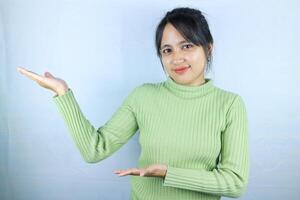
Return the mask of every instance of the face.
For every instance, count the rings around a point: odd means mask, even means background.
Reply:
[[[185,40],[183,36],[168,22],[164,30],[160,47],[161,59],[164,67],[169,76],[176,82],[183,85],[193,86],[200,85],[205,82],[204,77],[204,73],[206,62],[206,58],[204,50],[202,46],[197,46],[194,44]]]

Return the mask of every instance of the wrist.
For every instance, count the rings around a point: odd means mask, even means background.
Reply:
[[[163,175],[160,175],[164,178],[166,176],[167,172],[167,167],[166,165],[164,169],[163,169],[161,174]]]
[[[68,87],[64,87],[64,88],[57,89],[56,94],[57,92],[57,95],[61,96],[65,94],[69,89]]]

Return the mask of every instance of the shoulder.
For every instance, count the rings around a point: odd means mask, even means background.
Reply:
[[[165,95],[164,94],[163,82],[159,82],[155,83],[145,82],[147,83],[142,83],[138,85],[132,90],[131,95],[132,97],[133,95],[135,100],[139,102],[145,104],[143,103],[148,103],[154,101],[161,96]]]
[[[162,82],[154,83],[153,83],[145,82],[147,83],[143,83],[137,86],[133,89],[133,91],[140,94],[141,95],[145,95],[157,92],[159,92],[163,85]]]
[[[232,100],[238,96],[239,96],[238,94],[232,91],[226,90],[216,86],[214,86],[215,90],[215,95],[221,98],[226,98],[224,99]]]
[[[215,85],[215,90],[214,94],[216,98],[222,104],[226,106],[228,110],[236,106],[246,107],[245,106],[244,101],[241,95],[235,92],[223,89],[216,86]]]
[[[157,91],[158,85],[160,84],[156,83],[142,83],[132,88],[129,93],[127,98],[136,99],[142,99],[147,96],[149,96],[149,94],[153,94],[153,92]]]

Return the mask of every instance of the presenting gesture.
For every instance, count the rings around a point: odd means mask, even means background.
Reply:
[[[167,172],[167,165],[161,164],[153,164],[143,168],[130,168],[126,170],[116,170],[113,172],[119,176],[133,175],[138,176],[155,177],[165,177],[165,176]]]
[[[47,72],[44,73],[44,76],[39,75],[33,72],[20,67],[17,67],[17,70],[22,74],[35,81],[41,86],[47,89],[49,89],[56,93],[56,94],[61,95],[65,94],[65,92],[69,89],[67,83],[63,80],[59,78],[53,76],[51,73]]]

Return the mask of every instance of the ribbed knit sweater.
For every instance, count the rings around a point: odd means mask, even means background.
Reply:
[[[133,167],[146,167],[152,164],[164,164],[168,166],[166,177],[147,177],[130,175],[131,189],[131,199],[136,200],[218,200],[223,196],[236,198],[242,195],[245,191],[248,183],[249,169],[248,123],[245,105],[240,95],[222,89],[215,86],[212,79],[206,78],[202,85],[194,86],[181,85],[168,76],[165,81],[156,83],[143,83],[133,89],[107,122],[97,129],[84,116],[70,88],[64,95],[59,96],[55,95],[53,99],[61,113],[71,135],[84,160],[89,163],[96,163],[110,156],[119,149],[139,130],[139,142],[141,149],[138,165]]]

